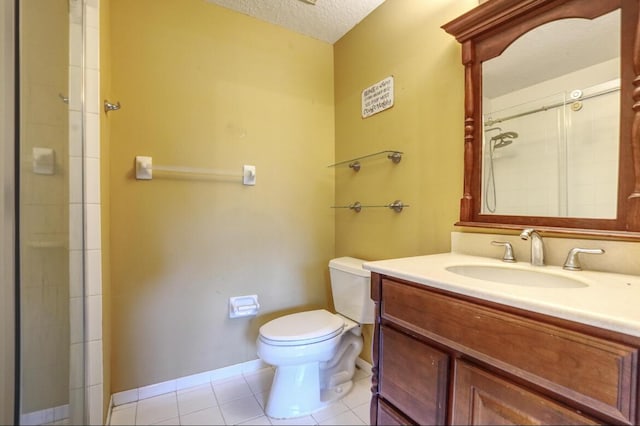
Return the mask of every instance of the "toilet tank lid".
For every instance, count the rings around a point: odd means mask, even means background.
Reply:
[[[366,262],[366,260],[359,259],[351,257],[341,257],[334,259],[330,260],[329,264],[329,268],[338,270],[356,275],[363,277],[370,277],[370,271],[362,269],[362,264]]]

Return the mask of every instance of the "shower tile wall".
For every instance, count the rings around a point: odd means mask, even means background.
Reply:
[[[85,243],[82,254],[85,262],[84,279],[84,300],[86,312],[85,348],[86,353],[87,418],[90,424],[103,424],[103,350],[102,327],[101,217],[100,184],[100,120],[101,114],[99,44],[99,0],[84,0],[85,77],[84,152],[77,158],[77,165],[84,160],[84,211],[86,220],[85,227]],[[81,4],[81,0],[71,0]]]

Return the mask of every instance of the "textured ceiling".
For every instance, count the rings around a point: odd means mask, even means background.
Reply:
[[[205,0],[221,6],[294,31],[328,43],[333,44],[362,20],[385,0],[315,0],[315,5],[310,2],[295,0]]]

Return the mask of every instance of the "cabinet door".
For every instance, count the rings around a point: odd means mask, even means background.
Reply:
[[[388,401],[417,423],[422,425],[435,424],[444,424],[446,417],[448,381],[448,355],[421,342],[411,337],[387,327],[381,325],[381,352],[379,362],[379,393],[381,397]]]
[[[565,425],[576,424],[599,424],[593,420],[563,406],[556,402],[534,393],[522,387],[463,361],[457,361],[455,368],[455,377],[453,398],[452,425],[518,425],[541,424]]]
[[[510,373],[523,378],[539,387],[573,401],[577,405],[597,410],[621,423],[633,424],[636,418],[637,402],[637,368],[639,356],[638,348],[610,341],[581,332],[569,330],[534,319],[431,291],[425,286],[418,288],[383,278],[382,290],[384,300],[381,306],[381,315],[384,320],[396,323],[462,353],[467,354],[499,368],[508,368]]]
[[[377,409],[377,424],[387,426],[412,425],[412,422],[400,413],[387,404],[380,400],[379,399]]]

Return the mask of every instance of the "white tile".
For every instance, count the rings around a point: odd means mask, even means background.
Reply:
[[[336,401],[323,409],[312,414],[312,416],[317,422],[321,422],[328,419],[336,416],[347,411],[349,411],[349,407],[340,401]]]
[[[82,159],[79,157],[70,157],[69,162],[69,203],[74,204],[83,203],[83,190],[82,167]]]
[[[100,24],[99,15],[99,0],[86,0],[85,17],[85,23],[87,27],[95,28],[99,28],[99,22]]]
[[[83,154],[82,141],[82,114],[80,111],[76,111],[70,110],[68,115],[69,127],[69,156],[74,157],[81,158]]]
[[[70,0],[69,5],[69,11],[70,21],[75,24],[81,25],[83,21],[82,17],[83,15],[83,0]]]
[[[244,374],[245,380],[254,394],[264,392],[270,390],[274,375],[274,370],[271,368],[267,368],[258,371]]]
[[[220,405],[220,409],[224,418],[226,423],[233,425],[264,415],[264,412],[253,395],[234,400]]]
[[[82,111],[82,98],[81,94],[82,90],[82,71],[80,66],[69,66],[69,92],[68,96],[69,100],[69,109],[73,111]]]
[[[88,341],[98,340],[102,339],[102,295],[86,296],[87,305],[86,306],[87,310],[86,314],[88,319],[86,324]]]
[[[85,202],[89,204],[100,204],[100,160],[95,158],[85,158]]]
[[[154,425],[179,425],[181,424],[179,418],[180,417],[177,417],[173,418],[154,423]]]
[[[277,419],[269,418],[270,422],[274,425],[316,425],[317,423],[312,416],[303,416],[305,417],[300,417],[289,419]]]
[[[322,425],[365,425],[365,423],[360,419],[351,410],[334,417],[330,418],[318,424]]]
[[[85,155],[89,158],[100,159],[100,115],[96,113],[86,113],[85,116]]]
[[[83,305],[84,297],[72,297],[69,301],[70,329],[70,336],[69,336],[71,344],[80,343],[84,342],[84,332],[83,328],[84,322],[83,309]]]
[[[86,111],[90,113],[99,113],[101,103],[99,94],[100,86],[100,72],[96,70],[90,69],[86,69],[85,103]]]
[[[89,424],[94,425],[98,425],[103,423],[102,407],[103,403],[103,384],[98,384],[93,386],[89,387],[88,415]]]
[[[101,259],[102,250],[88,250],[86,253],[87,288],[87,296],[93,296],[102,294],[102,264],[101,266],[102,257]]]
[[[83,386],[79,388],[74,388],[70,389],[69,396],[70,394],[69,403],[70,410],[69,416],[69,420],[70,424],[84,424],[84,398],[85,390]]]
[[[204,385],[190,391],[182,391],[177,394],[179,412],[181,416],[190,413],[213,407],[218,405],[212,389],[210,385]]]
[[[100,204],[88,204],[86,207],[86,249],[90,250],[95,249],[101,249],[101,219]]]
[[[97,385],[103,383],[103,361],[102,340],[97,340],[88,342],[88,361],[87,382],[88,386]]]
[[[178,417],[178,410],[176,392],[172,392],[170,393],[141,400],[138,403],[136,415],[136,424],[141,425],[147,425],[173,418]]]
[[[116,393],[112,395],[114,405],[116,409],[121,405],[137,402],[139,398],[137,387],[136,389],[120,392]]]
[[[352,409],[358,406],[370,401],[371,397],[370,386],[370,379],[360,379],[362,380],[355,381],[353,387],[349,393],[341,400],[345,405]]]
[[[69,415],[69,406],[70,405],[67,404],[56,407],[54,407],[54,421],[59,421],[61,420],[68,419]]]
[[[370,420],[370,403],[365,403],[352,409],[352,410],[365,424],[369,424]]]
[[[165,394],[176,391],[176,380],[172,380],[164,382],[146,386],[139,388],[139,399],[142,400]]]
[[[83,272],[82,265],[82,250],[69,250],[69,297],[84,297],[84,291],[83,287],[84,283],[82,272]]]
[[[83,352],[84,344],[81,342],[77,343],[71,344],[70,349],[70,360],[69,362],[71,367],[70,370],[70,382],[69,384],[70,388],[79,388],[83,386],[84,380],[82,368],[83,364]]]
[[[83,250],[83,212],[81,204],[73,204],[69,206],[69,250]]]
[[[267,416],[261,416],[254,419],[249,420],[245,422],[239,423],[239,425],[250,425],[255,426],[270,425],[272,424]]]
[[[98,28],[91,26],[87,26],[86,31],[86,52],[85,59],[86,67],[91,69],[100,70],[100,51],[99,47],[100,43],[99,36],[99,32]]]
[[[188,425],[225,425],[224,419],[218,407],[212,407],[207,409],[191,413],[180,417],[181,424]]]
[[[236,376],[236,377],[222,381],[213,382],[213,388],[219,404],[240,398],[253,395],[251,389],[242,376]]]
[[[82,63],[82,26],[78,23],[72,23],[69,27],[69,65],[81,67]]]

